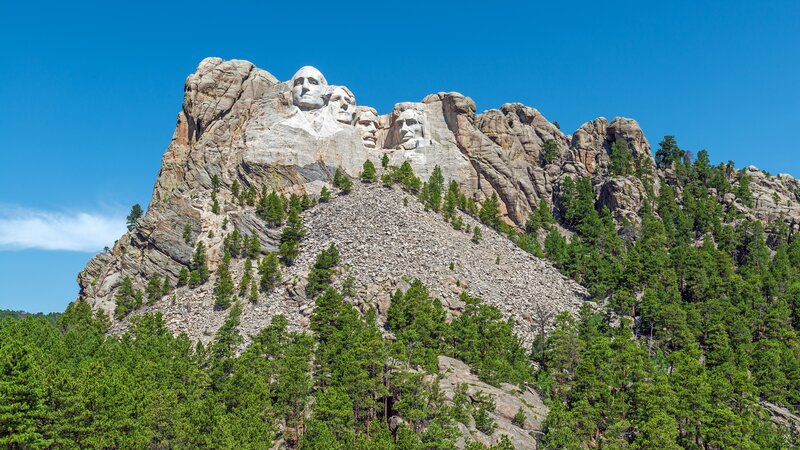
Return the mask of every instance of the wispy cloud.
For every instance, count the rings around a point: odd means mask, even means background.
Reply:
[[[117,213],[68,212],[52,212],[4,206],[0,212],[0,250],[18,250],[29,249],[95,252],[106,246],[110,246],[126,231],[125,214]]]

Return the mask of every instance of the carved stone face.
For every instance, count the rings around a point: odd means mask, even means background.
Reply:
[[[328,104],[331,112],[336,120],[341,123],[352,125],[355,118],[356,110],[355,99],[352,93],[346,88],[339,86],[337,86],[332,89]]]
[[[394,124],[398,131],[399,144],[404,144],[415,139],[422,139],[424,135],[422,120],[422,114],[416,110],[410,109],[406,109],[400,113]]]
[[[355,125],[361,136],[364,147],[369,148],[375,148],[377,144],[378,119],[376,113],[371,109],[366,109],[360,110]]]
[[[310,66],[304,66],[292,77],[292,100],[294,105],[305,111],[310,110],[318,109],[324,106],[326,102],[325,94],[328,86],[326,80],[319,70]]]

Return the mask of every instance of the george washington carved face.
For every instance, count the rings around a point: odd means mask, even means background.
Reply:
[[[323,107],[326,102],[327,81],[320,71],[313,67],[309,66],[304,66],[292,77],[292,100],[294,105],[305,111],[318,109]]]

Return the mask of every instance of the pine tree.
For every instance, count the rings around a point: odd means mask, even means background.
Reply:
[[[341,168],[337,168],[334,177],[333,181],[333,185],[339,189],[340,189],[341,193],[346,194],[350,192],[352,188],[352,182],[348,176],[344,172]]]
[[[138,203],[133,205],[129,214],[126,219],[127,223],[127,228],[130,232],[135,226],[137,222],[143,215],[143,209]]]
[[[501,222],[499,209],[500,205],[496,192],[493,192],[491,196],[483,202],[479,214],[481,222],[492,228],[497,229],[500,227],[500,222]]]
[[[257,209],[257,213],[262,219],[266,221],[269,227],[277,227],[283,224],[285,213],[283,200],[276,192],[272,191],[271,193],[265,196],[262,195],[262,198]]]
[[[331,196],[331,192],[328,190],[327,186],[323,186],[320,192],[320,196],[319,199],[320,203],[326,203],[330,200]]]
[[[183,239],[186,244],[190,244],[192,240],[192,228],[191,224],[186,224],[183,229],[183,236],[182,234]]]
[[[281,280],[282,276],[278,262],[278,259],[275,253],[270,252],[264,257],[258,265],[259,285],[262,292],[271,292]]]
[[[388,154],[384,153],[381,159],[381,163],[382,167],[384,170],[388,168],[389,164],[389,158]]]
[[[151,274],[151,276],[145,289],[145,292],[148,303],[153,303],[159,299],[162,295],[162,283],[161,276],[157,273]]]
[[[427,194],[425,200],[426,205],[433,210],[438,212],[441,204],[444,188],[444,178],[440,167],[436,164],[427,184]]]
[[[678,146],[674,136],[668,136],[664,136],[663,140],[659,144],[659,149],[656,151],[655,158],[656,163],[659,168],[667,168],[680,161],[684,153]]]
[[[553,139],[548,139],[543,142],[541,153],[541,159],[543,164],[550,164],[556,161],[560,155],[559,154],[557,143]]]
[[[361,176],[361,181],[367,183],[371,183],[376,181],[377,177],[376,173],[376,169],[374,165],[371,160],[366,160],[363,165]]]
[[[172,289],[172,287],[170,281],[169,275],[164,275],[163,283],[161,287],[161,296],[167,296]]]
[[[473,229],[472,242],[473,242],[477,244],[478,243],[483,239],[482,234],[480,227],[476,225]]]
[[[239,283],[238,290],[238,296],[243,297],[249,293],[250,285],[253,278],[253,266],[251,258],[248,257],[245,261],[243,268],[243,273]]]
[[[229,269],[231,258],[230,253],[226,252],[225,253],[222,260],[217,269],[217,275],[213,293],[214,293],[215,305],[216,308],[224,310],[230,307],[234,291],[234,284]]]
[[[610,149],[610,157],[611,165],[610,169],[611,175],[622,176],[627,176],[633,174],[633,156],[626,139],[624,138],[620,138],[615,140]]]
[[[205,244],[201,241],[199,241],[192,259],[192,269],[189,278],[189,284],[191,287],[195,287],[208,281],[209,277],[209,272],[206,259]]]
[[[190,273],[188,269],[186,267],[182,267],[179,273],[177,284],[178,287],[186,286],[189,282],[190,277]]]
[[[445,197],[443,212],[446,218],[450,218],[454,217],[456,210],[459,206],[460,190],[458,184],[455,180],[451,180],[448,186],[448,190]]]
[[[258,237],[254,232],[247,240],[247,249],[246,254],[248,258],[252,258],[254,259],[258,257],[261,253],[261,245]]]
[[[212,204],[212,213],[219,215],[221,211],[220,210],[220,206],[219,202],[217,198],[216,192],[212,192],[211,194]]]
[[[315,262],[308,275],[308,279],[305,291],[308,297],[313,297],[318,293],[324,291],[330,284],[333,273],[333,268],[339,263],[339,252],[337,247],[332,243],[328,248],[322,251],[317,257]]]
[[[125,276],[115,295],[115,302],[116,304],[114,313],[116,318],[120,319],[126,316],[131,311],[141,306],[142,300],[142,293],[138,290],[134,288],[133,281],[130,276]]]

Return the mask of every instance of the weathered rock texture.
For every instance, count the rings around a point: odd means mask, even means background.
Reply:
[[[611,176],[610,148],[616,141],[625,140],[639,168],[650,169],[654,193],[670,174],[655,167],[649,144],[637,122],[628,118],[596,119],[586,123],[571,135],[566,135],[537,110],[514,102],[478,114],[473,100],[456,92],[431,94],[419,102],[403,102],[383,116],[355,103],[357,96],[340,86],[329,85],[318,71],[307,67],[285,83],[248,62],[207,57],[186,80],[184,101],[172,140],[165,154],[146,216],[107,253],[97,255],[78,276],[81,299],[109,312],[114,310],[114,294],[124,276],[131,276],[140,289],[152,274],[168,275],[174,281],[182,268],[188,266],[197,239],[207,244],[211,268],[218,262],[223,235],[235,228],[246,234],[256,234],[264,247],[274,246],[278,231],[268,230],[252,209],[235,206],[230,189],[234,181],[244,188],[316,195],[330,181],[337,166],[355,178],[367,158],[377,164],[385,153],[394,166],[407,160],[424,180],[439,164],[446,180],[455,179],[466,194],[479,202],[496,192],[506,221],[519,227],[542,198],[551,206],[565,177],[590,176],[600,206],[607,206],[617,220],[636,224],[648,188],[635,176]],[[337,238],[357,280],[365,287],[360,301],[384,306],[386,290],[397,287],[400,277],[419,277],[456,312],[459,308],[455,293],[464,286],[518,320],[520,329],[529,326],[538,303],[561,309],[574,309],[577,287],[565,281],[547,263],[526,256],[489,232],[486,244],[476,246],[446,226],[434,226],[435,216],[408,217],[416,207],[397,210],[397,193],[386,194],[385,204],[374,190],[354,193],[365,202],[362,206],[344,198],[307,214],[311,233],[297,270],[305,266],[326,241]],[[750,217],[768,222],[781,221],[800,230],[800,182],[787,175],[771,176],[749,167],[754,206],[746,207],[731,193],[718,200]],[[195,337],[212,335],[222,316],[210,308],[210,284],[191,291],[177,290],[170,320],[175,330],[185,330]],[[306,301],[291,295],[276,297],[252,308],[265,317],[289,304]],[[222,182],[218,196],[223,214],[211,213],[211,188],[214,175]],[[322,82],[304,99],[308,76]],[[316,220],[343,204],[350,205],[335,216]],[[192,230],[192,244],[184,243],[183,230],[188,225]],[[352,124],[340,117],[342,110],[355,111]],[[452,259],[457,269],[450,273],[444,270]],[[543,155],[546,142],[556,153]],[[375,229],[387,233],[380,243]],[[337,230],[338,226],[358,227],[350,231]],[[403,219],[399,230],[392,221]],[[227,217],[228,230],[221,228]]]
[[[235,182],[243,189],[315,195],[330,182],[337,167],[356,178],[368,158],[377,165],[384,154],[395,167],[407,161],[424,180],[440,165],[446,181],[455,180],[466,194],[479,203],[496,192],[505,221],[521,228],[533,207],[543,200],[552,206],[565,177],[590,177],[599,208],[606,205],[618,222],[636,225],[648,191],[658,193],[662,180],[673,180],[674,173],[656,168],[648,141],[636,121],[625,118],[591,120],[568,136],[535,109],[514,102],[479,114],[472,99],[455,92],[431,94],[418,102],[400,102],[385,116],[366,106],[356,106],[356,95],[342,86],[329,85],[318,70],[306,67],[285,83],[248,62],[207,57],[186,80],[184,100],[172,141],[165,153],[147,214],[107,252],[95,256],[78,276],[80,300],[113,314],[118,287],[126,275],[143,291],[151,275],[168,276],[174,285],[181,270],[189,266],[196,241],[205,242],[212,271],[221,258],[223,236],[235,229],[245,235],[256,235],[265,251],[276,249],[280,230],[268,229],[252,207],[244,207],[234,200],[231,189]],[[303,294],[307,275],[316,255],[331,243],[337,244],[343,257],[335,283],[339,287],[347,275],[355,278],[357,291],[352,301],[362,310],[375,305],[381,320],[386,316],[390,293],[418,277],[453,315],[463,308],[457,296],[463,290],[493,305],[516,322],[516,329],[526,344],[545,329],[558,311],[576,311],[586,295],[581,287],[560,275],[552,266],[516,248],[510,241],[465,216],[467,226],[482,228],[485,239],[478,244],[412,199],[404,206],[404,193],[397,189],[357,185],[353,192],[305,212],[302,217],[310,233],[302,243],[297,264],[285,269],[282,285],[255,303],[244,302],[241,330],[244,336],[254,335],[277,314],[285,315],[294,329],[306,329],[314,303]],[[471,395],[483,390],[494,396],[497,406],[492,414],[499,426],[495,435],[487,436],[464,424],[462,434],[489,445],[508,433],[521,448],[532,448],[545,410],[535,393],[505,385],[498,388],[480,383],[460,361],[441,358],[442,390],[451,401],[456,384],[467,383]],[[718,200],[748,218],[783,224],[800,231],[800,182],[787,175],[770,176],[751,167],[744,171],[751,178],[752,208],[731,193]],[[213,309],[212,280],[194,289],[183,287],[133,313],[161,311],[170,330],[207,343],[222,323],[227,312]],[[639,170],[654,174],[646,183],[634,176],[611,176],[611,146],[622,139],[626,143]],[[218,178],[220,214],[212,213],[212,183]],[[520,407],[528,418],[521,428],[510,422]],[[243,260],[235,260],[231,268],[236,283],[242,277]],[[112,333],[126,329],[128,318],[113,321]],[[184,237],[184,229],[191,228],[189,243]]]
[[[439,356],[439,370],[442,378],[439,382],[441,390],[446,402],[452,403],[459,385],[467,386],[467,395],[472,399],[484,393],[495,400],[495,409],[489,414],[497,426],[496,430],[489,436],[476,429],[474,423],[466,424],[459,423],[458,427],[464,437],[456,443],[462,448],[467,439],[477,441],[488,447],[498,443],[503,435],[508,436],[517,448],[532,449],[537,448],[536,436],[541,430],[542,422],[549,411],[539,396],[531,387],[521,387],[505,383],[497,387],[481,382],[476,375],[472,373],[466,364],[458,360],[444,356]],[[521,410],[525,416],[525,420],[520,424],[513,424],[513,418]]]
[[[405,290],[413,279],[420,279],[451,313],[457,314],[464,308],[458,294],[464,291],[494,306],[517,323],[516,330],[528,345],[542,328],[548,328],[553,317],[559,311],[577,312],[585,296],[584,288],[565,277],[549,264],[521,250],[506,238],[466,216],[466,225],[481,227],[484,238],[480,243],[471,242],[471,233],[455,230],[438,214],[426,210],[413,198],[404,205],[407,194],[397,188],[356,184],[353,191],[312,208],[300,215],[309,233],[301,243],[300,256],[294,265],[283,269],[283,282],[280,287],[254,304],[245,301],[241,329],[245,336],[254,335],[268,324],[274,314],[284,314],[295,329],[304,329],[315,304],[304,293],[307,275],[317,255],[332,243],[340,249],[341,261],[334,285],[339,287],[347,276],[355,278],[356,294],[352,300],[362,311],[375,307],[381,319],[385,319],[391,294],[397,289]],[[169,329],[177,333],[185,332],[193,339],[208,341],[225,318],[226,311],[215,311],[212,290],[213,282],[194,288],[178,288],[173,296],[169,296],[137,312],[162,311]],[[246,234],[255,230],[251,221],[259,221],[252,207],[230,213],[231,224]],[[276,247],[278,230],[268,230],[260,236],[267,249]],[[214,238],[201,237],[211,249],[219,249],[223,232],[217,232]],[[233,260],[232,271],[236,284],[242,278],[243,260]],[[190,247],[182,241],[173,243],[189,258]],[[112,331],[119,332],[125,328],[127,321],[116,321]],[[209,253],[212,268],[220,253]],[[207,219],[222,220],[213,215]]]

